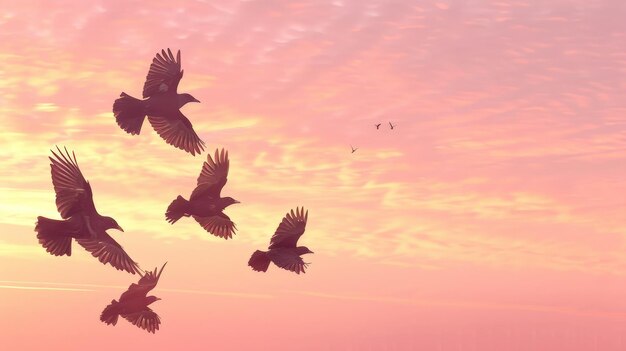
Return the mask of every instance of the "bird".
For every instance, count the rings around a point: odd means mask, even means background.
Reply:
[[[226,207],[240,202],[230,197],[221,197],[221,191],[227,181],[229,166],[228,152],[222,148],[221,152],[216,148],[214,159],[208,154],[207,159],[204,163],[197,181],[197,184],[188,201],[180,195],[168,206],[165,216],[168,222],[173,224],[184,216],[191,216],[208,232],[218,237],[226,239],[231,238],[237,228],[231,219],[223,212]]]
[[[297,207],[295,213],[293,209],[285,215],[271,239],[268,251],[257,250],[251,255],[248,264],[255,271],[259,271],[266,272],[270,262],[274,262],[275,266],[297,273],[295,274],[305,273],[305,269],[309,263],[305,263],[300,256],[304,254],[314,253],[305,246],[296,246],[298,240],[304,233],[308,217],[308,210],[304,213],[304,207],[300,208]]]
[[[381,125],[381,123],[377,123],[379,124],[375,124],[376,129],[378,130]]]
[[[143,89],[143,100],[138,99],[123,92],[113,105],[113,112],[117,123],[123,130],[132,135],[139,135],[146,116],[154,129],[167,143],[194,155],[201,154],[205,147],[204,143],[195,132],[189,119],[180,112],[180,108],[190,102],[201,102],[188,93],[178,94],[177,88],[184,72],[181,68],[181,58],[179,49],[175,59],[169,47],[166,53],[163,49],[153,60],[146,78]]]
[[[111,229],[123,230],[116,220],[110,217],[101,215],[96,211],[91,186],[82,174],[73,151],[71,156],[64,146],[65,154],[57,147],[58,154],[51,150],[54,158],[50,157],[52,182],[56,195],[56,206],[63,220],[51,219],[38,215],[35,229],[39,243],[51,254],[56,256],[71,255],[71,244],[74,239],[103,264],[109,264],[118,270],[123,270],[135,275],[138,270],[138,266],[115,240],[107,234],[106,230]]]
[[[134,325],[149,332],[154,334],[159,328],[161,322],[159,315],[147,306],[162,299],[154,296],[147,296],[148,292],[155,288],[167,262],[166,262],[157,274],[158,267],[153,272],[149,271],[142,275],[137,284],[132,283],[126,291],[120,296],[119,301],[113,299],[110,304],[105,307],[100,316],[100,320],[108,325],[116,325],[120,315]]]
[[[390,129],[393,130],[396,125],[394,125],[390,122],[389,121]]]
[[[359,149],[357,148],[353,148],[355,147],[351,146],[352,151],[350,152],[353,153]]]

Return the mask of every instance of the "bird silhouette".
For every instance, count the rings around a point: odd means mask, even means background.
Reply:
[[[377,123],[379,124],[375,124],[376,129],[378,130],[381,125],[381,123]]]
[[[271,239],[268,251],[264,251],[258,250],[254,252],[249,260],[248,264],[254,271],[267,271],[270,261],[279,267],[299,274],[305,273],[305,269],[308,265],[300,256],[304,254],[313,253],[307,247],[301,246],[296,247],[297,242],[304,232],[308,216],[308,210],[304,213],[304,208],[296,208],[295,214],[293,209],[285,215]]]
[[[230,205],[240,202],[230,197],[221,197],[221,191],[227,181],[229,167],[228,152],[223,149],[215,151],[215,160],[212,159],[210,154],[207,155],[207,160],[203,165],[202,169],[197,181],[197,184],[188,201],[179,195],[168,207],[165,215],[168,222],[172,224],[179,220],[183,216],[191,216],[208,232],[216,236],[226,239],[232,238],[232,236],[235,232],[236,226],[227,215],[223,213],[223,210]]]
[[[352,151],[350,152],[353,153],[359,149],[357,148],[355,148],[351,146]]]
[[[110,264],[117,269],[126,271],[134,274],[138,271],[137,263],[133,261],[118,243],[105,232],[109,229],[123,230],[113,218],[101,215],[97,212],[94,204],[91,186],[86,180],[79,169],[74,151],[71,157],[66,148],[64,153],[57,147],[59,154],[52,151],[54,158],[50,157],[52,181],[56,195],[56,206],[63,220],[56,220],[38,216],[35,228],[39,242],[50,254],[57,256],[67,255],[71,256],[72,237],[103,264]]]
[[[195,132],[190,121],[179,110],[188,102],[200,102],[189,94],[177,94],[177,88],[184,72],[181,68],[180,49],[175,60],[170,49],[166,53],[163,49],[161,54],[157,53],[150,67],[143,89],[143,100],[135,98],[123,92],[113,105],[113,111],[117,123],[123,130],[132,135],[139,135],[144,120],[147,114],[150,123],[155,130],[167,143],[192,154],[200,154],[204,149],[205,145]]]
[[[161,322],[159,317],[152,309],[148,307],[152,303],[161,299],[154,296],[147,296],[148,292],[155,288],[167,262],[166,262],[157,274],[158,267],[152,272],[146,272],[142,275],[137,284],[133,283],[129,287],[120,297],[119,301],[113,300],[101,313],[100,320],[108,325],[112,324],[115,326],[120,315],[134,325],[151,333],[155,333],[159,328]]]
[[[396,125],[394,125],[390,122],[389,121],[390,129],[393,130]]]

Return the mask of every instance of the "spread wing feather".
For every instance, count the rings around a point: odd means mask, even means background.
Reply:
[[[197,180],[197,186],[191,194],[190,200],[196,199],[205,195],[214,198],[219,198],[222,189],[226,183],[229,167],[228,151],[216,149],[214,160],[209,153],[207,156],[207,161],[204,162],[201,172]]]
[[[77,239],[77,242],[82,246],[102,263],[105,264],[109,263],[110,264],[117,269],[126,271],[132,274],[139,272],[139,268],[136,262],[134,262],[117,242],[105,232],[101,239]]]
[[[295,214],[293,209],[285,215],[271,239],[269,249],[278,248],[295,248],[298,240],[302,235],[304,233],[308,217],[308,209],[305,214],[303,206],[302,208],[296,208]]]
[[[273,262],[279,267],[297,273],[295,274],[305,273],[305,269],[308,264],[304,262],[301,257],[294,253],[285,253],[280,254],[273,258]]]
[[[134,297],[146,297],[147,293],[156,287],[160,277],[167,262],[162,266],[160,271],[156,267],[154,271],[148,271],[142,276],[140,272],[141,277],[137,283],[132,283],[127,290],[127,291],[122,294],[120,298],[120,302],[123,302]]]
[[[181,68],[180,50],[179,49],[175,59],[170,49],[168,48],[166,53],[163,49],[161,53],[157,53],[150,67],[143,90],[143,97],[147,98],[151,96],[168,92],[176,93],[178,85],[183,75]]]
[[[170,118],[149,116],[148,119],[154,129],[167,143],[192,154],[192,155],[199,154],[204,150],[205,146],[204,142],[199,137],[194,130],[190,121],[179,111],[177,111],[177,115]]]
[[[152,310],[148,307],[145,307],[142,311],[129,314],[122,314],[123,319],[124,318],[134,325],[151,333],[155,333],[159,329],[160,323],[160,317]]]
[[[91,187],[82,174],[78,166],[74,152],[70,155],[65,147],[65,155],[57,146],[58,154],[52,151],[54,157],[49,157],[51,164],[51,171],[52,181],[56,195],[56,202],[57,208],[62,218],[66,219],[70,217],[74,214],[83,212],[92,213],[96,212],[93,200]]]
[[[208,232],[218,237],[226,239],[232,238],[236,231],[236,227],[234,223],[226,214],[221,213],[215,216],[205,217],[193,216],[196,221]]]

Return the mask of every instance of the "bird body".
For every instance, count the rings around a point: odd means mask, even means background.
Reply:
[[[198,102],[190,94],[177,94],[174,92],[167,92],[156,96],[151,96],[147,99],[143,100],[145,107],[145,111],[146,115],[171,119],[176,119],[179,109],[190,102]]]
[[[113,112],[117,123],[123,130],[132,135],[140,134],[143,122],[147,116],[150,123],[155,130],[167,143],[192,154],[200,154],[204,149],[204,143],[195,132],[191,123],[179,110],[186,104],[199,101],[189,94],[177,94],[177,87],[184,73],[181,67],[180,50],[175,57],[169,48],[166,54],[164,50],[154,58],[144,85],[143,96],[145,100],[141,100],[122,92],[119,98],[113,103]]]
[[[39,242],[50,254],[57,256],[67,255],[71,257],[71,244],[73,238],[103,264],[109,263],[118,270],[124,270],[133,274],[137,271],[138,266],[126,253],[123,249],[106,231],[110,229],[117,229],[123,231],[113,218],[100,215],[95,208],[91,187],[82,174],[78,166],[74,152],[71,157],[66,148],[64,155],[57,146],[58,154],[52,151],[54,158],[50,157],[52,181],[56,195],[56,204],[63,220],[57,220],[38,216],[35,228]]]
[[[248,264],[253,270],[265,272],[268,269],[270,262],[281,268],[291,271],[297,274],[304,273],[308,263],[304,262],[300,255],[314,253],[305,246],[296,246],[299,238],[304,233],[308,216],[308,210],[305,214],[304,208],[296,208],[295,214],[293,210],[286,214],[270,241],[268,251],[257,250],[252,254]]]
[[[133,324],[152,333],[159,329],[160,321],[160,317],[151,309],[147,306],[161,299],[154,296],[147,296],[147,293],[155,288],[166,264],[166,262],[159,272],[157,268],[152,272],[148,272],[140,278],[137,284],[133,283],[129,287],[120,297],[119,301],[114,300],[101,312],[100,320],[107,324],[116,325],[119,316],[121,316]]]
[[[179,195],[176,200],[173,201],[169,211],[174,217],[174,212],[178,212],[184,216],[198,216],[203,217],[216,216],[221,214],[223,210],[233,202],[229,201],[229,198],[213,198],[211,197],[188,200]],[[176,222],[178,219],[171,218]]]
[[[191,216],[208,232],[219,237],[227,239],[231,238],[236,229],[235,225],[223,211],[226,207],[240,202],[230,197],[221,197],[221,191],[227,180],[229,166],[228,153],[224,149],[215,151],[215,161],[209,153],[204,163],[195,188],[188,200],[180,195],[168,206],[166,213],[166,220],[172,224],[176,222],[184,216],[188,217]]]

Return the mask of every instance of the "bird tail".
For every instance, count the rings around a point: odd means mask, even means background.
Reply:
[[[188,212],[188,208],[189,202],[181,196],[179,195],[176,199],[172,201],[168,207],[165,215],[168,222],[172,224],[179,220],[183,216],[189,216]]]
[[[35,228],[39,242],[46,250],[48,252],[53,255],[58,256],[66,255],[71,256],[71,243],[72,237],[68,235],[71,230],[70,224],[65,220],[56,220],[38,216]]]
[[[268,268],[270,263],[270,259],[267,254],[267,252],[256,250],[252,255],[248,263],[248,265],[252,267],[253,270],[258,271],[266,272]]]
[[[112,324],[115,325],[117,323],[120,311],[119,308],[119,302],[115,300],[113,300],[110,302],[112,303],[105,307],[105,308],[102,312],[100,318],[100,320],[108,325]]]
[[[117,123],[123,130],[132,135],[139,135],[141,128],[146,116],[144,101],[133,97],[123,92],[122,92],[119,98],[113,103],[113,111]]]

